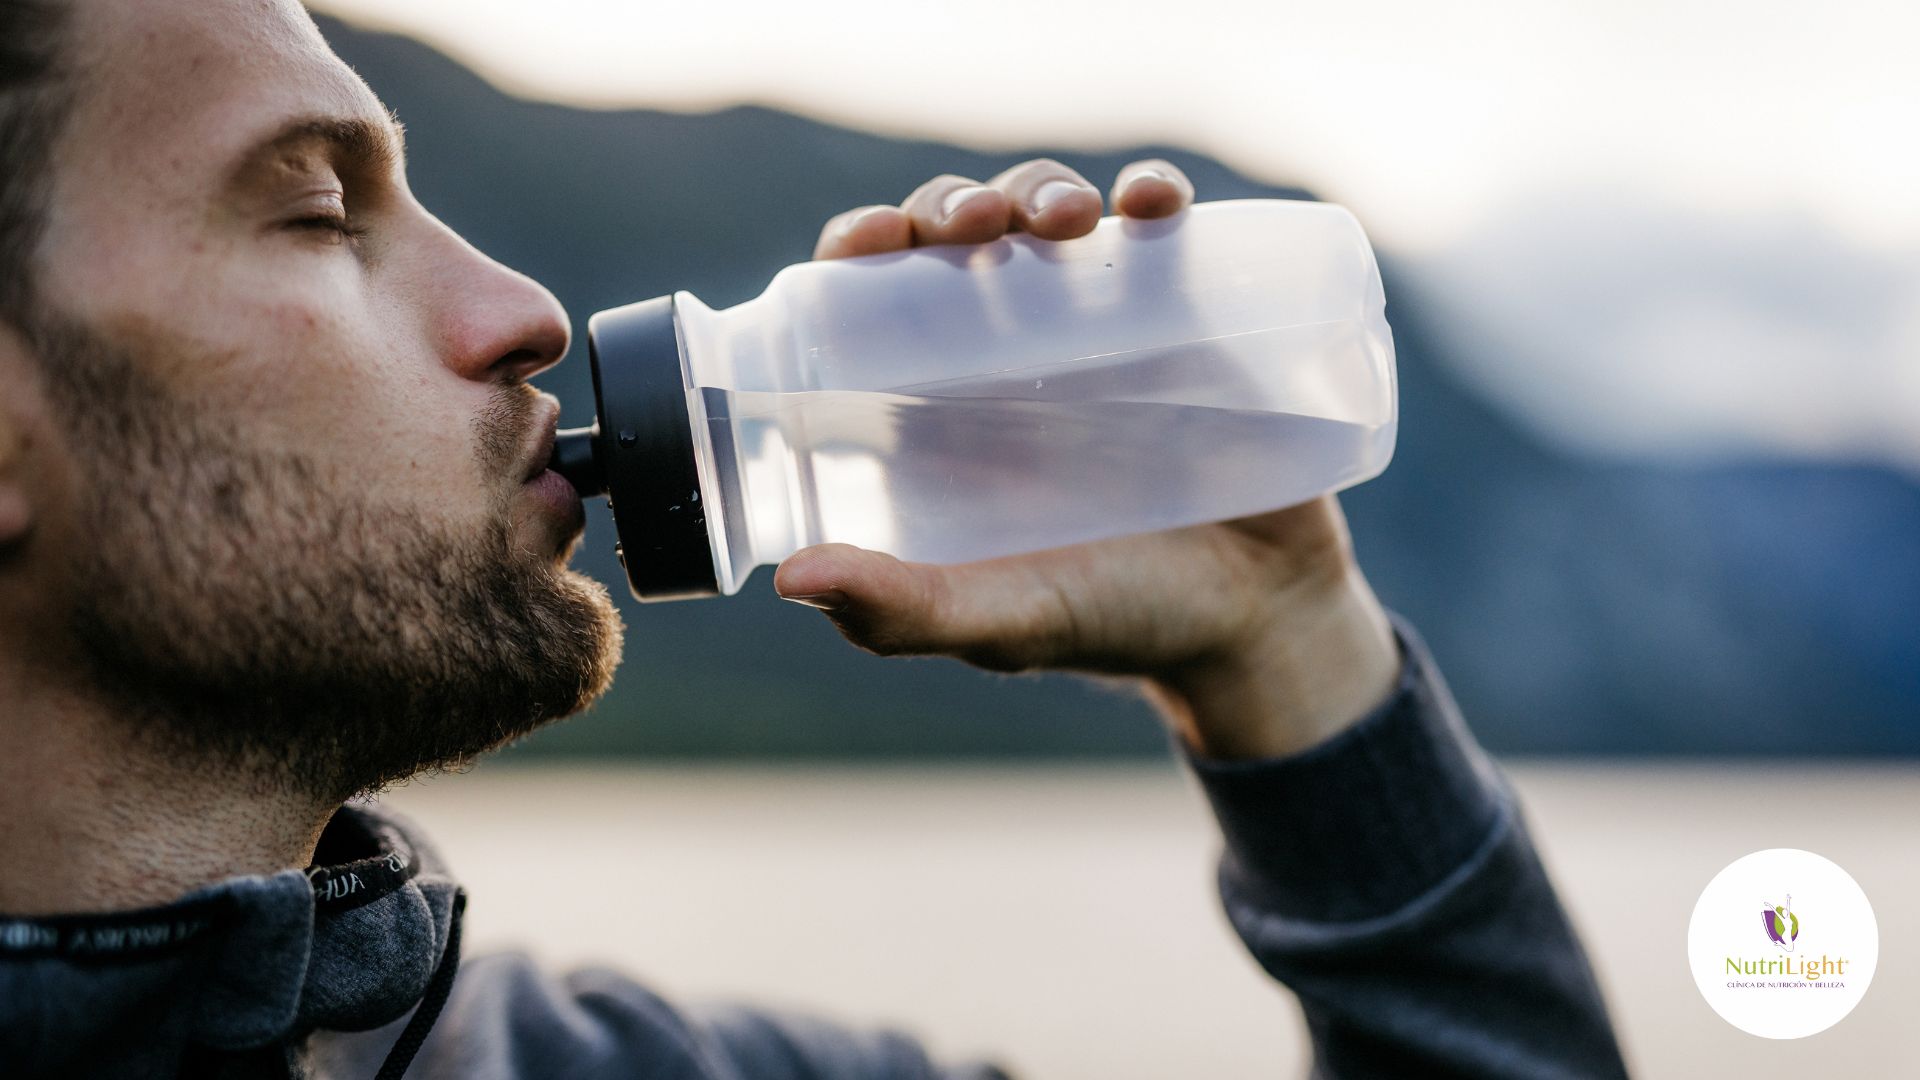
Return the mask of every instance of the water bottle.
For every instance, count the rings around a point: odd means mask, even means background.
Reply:
[[[922,562],[955,563],[1231,518],[1291,505],[1375,477],[1391,459],[1397,424],[1394,354],[1377,264],[1360,225],[1344,207],[1307,201],[1239,200],[1198,204],[1158,221],[1106,217],[1085,237],[1054,242],[1016,233],[983,245],[939,246],[786,267],[756,299],[715,311],[685,291],[594,314],[588,332],[598,423],[558,438],[553,466],[583,494],[609,496],[623,565],[635,596],[650,601],[736,593],[752,570],[814,543],[843,542]]]

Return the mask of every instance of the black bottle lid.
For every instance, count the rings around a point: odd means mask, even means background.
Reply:
[[[618,532],[617,548],[634,597],[647,602],[715,596],[719,590],[707,520],[709,504],[699,480],[688,393],[671,295],[596,313],[588,322],[589,353],[598,422],[594,429],[569,431],[558,437],[551,464],[585,496],[606,493]]]

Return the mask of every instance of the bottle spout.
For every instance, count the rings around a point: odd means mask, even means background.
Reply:
[[[599,434],[598,425],[588,427],[559,430],[556,435],[553,451],[548,467],[566,479],[583,498],[606,494],[607,486],[604,472],[595,455],[594,444]]]

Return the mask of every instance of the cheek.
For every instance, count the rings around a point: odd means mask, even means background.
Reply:
[[[225,264],[173,289],[167,303],[139,304],[137,316],[123,308],[111,327],[116,338],[135,347],[145,366],[165,385],[194,403],[198,414],[261,450],[297,454],[314,464],[325,485],[425,513],[444,506],[447,516],[468,516],[499,479],[481,476],[472,424],[488,401],[488,387],[460,377],[440,361],[413,311],[375,290],[352,270],[307,266],[299,293],[288,284],[293,267]]]
[[[201,412],[258,448],[299,454],[350,484],[363,485],[368,477],[403,473],[410,489],[472,492],[478,478],[469,430],[486,392],[453,376],[404,331],[396,331],[354,298],[234,297],[245,301],[195,313],[189,324],[219,333],[155,352],[164,382],[199,403]],[[151,326],[121,329],[135,340],[155,341],[158,332]]]
[[[168,379],[170,385],[185,387],[204,404],[222,412],[231,425],[257,429],[265,442],[283,439],[304,446],[321,437],[344,444],[367,435],[366,425],[381,421],[384,410],[400,411],[415,403],[406,400],[418,381],[405,377],[402,366],[378,351],[376,334],[344,312],[317,301],[279,300],[232,307],[218,316],[201,320],[201,325],[219,329],[219,340],[195,351],[202,363],[199,370]]]
[[[376,490],[411,505],[426,503],[470,504],[486,480],[480,476],[472,424],[487,403],[487,388],[456,376],[408,332],[391,330],[389,322],[347,306],[337,311],[312,303],[280,303],[267,310],[268,339],[279,344],[262,357],[265,369],[249,377],[248,408],[253,415],[274,418],[270,426],[294,450],[339,469],[358,485],[374,479]]]
[[[74,298],[73,313],[133,349],[154,379],[196,404],[198,413],[255,446],[298,453],[359,485],[369,476],[402,475],[410,499],[473,502],[475,492],[494,487],[498,478],[480,476],[472,426],[488,402],[488,387],[458,375],[443,362],[443,344],[421,314],[425,302],[340,253],[316,253],[234,238],[185,223],[128,223],[122,242],[73,245],[62,263],[61,295]],[[114,258],[81,259],[88,251],[116,253]]]

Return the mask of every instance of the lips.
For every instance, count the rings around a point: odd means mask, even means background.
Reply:
[[[549,467],[556,443],[559,402],[550,395],[540,394],[534,403],[524,452],[517,465],[521,477],[517,496],[525,505],[537,508],[535,517],[545,522],[542,528],[551,528],[557,543],[564,549],[584,529],[585,519],[581,499],[570,482]]]
[[[521,487],[522,494],[542,509],[544,516],[559,524],[561,536],[570,537],[579,535],[585,524],[584,509],[580,498],[569,482],[557,473],[544,469]]]
[[[555,433],[554,428],[550,426],[545,428],[536,444],[536,455],[522,481],[532,481],[545,471],[552,456]]]
[[[522,461],[522,483],[534,482],[547,469],[553,454],[559,411],[558,400],[546,395],[541,395],[540,406],[532,426],[534,438]]]

